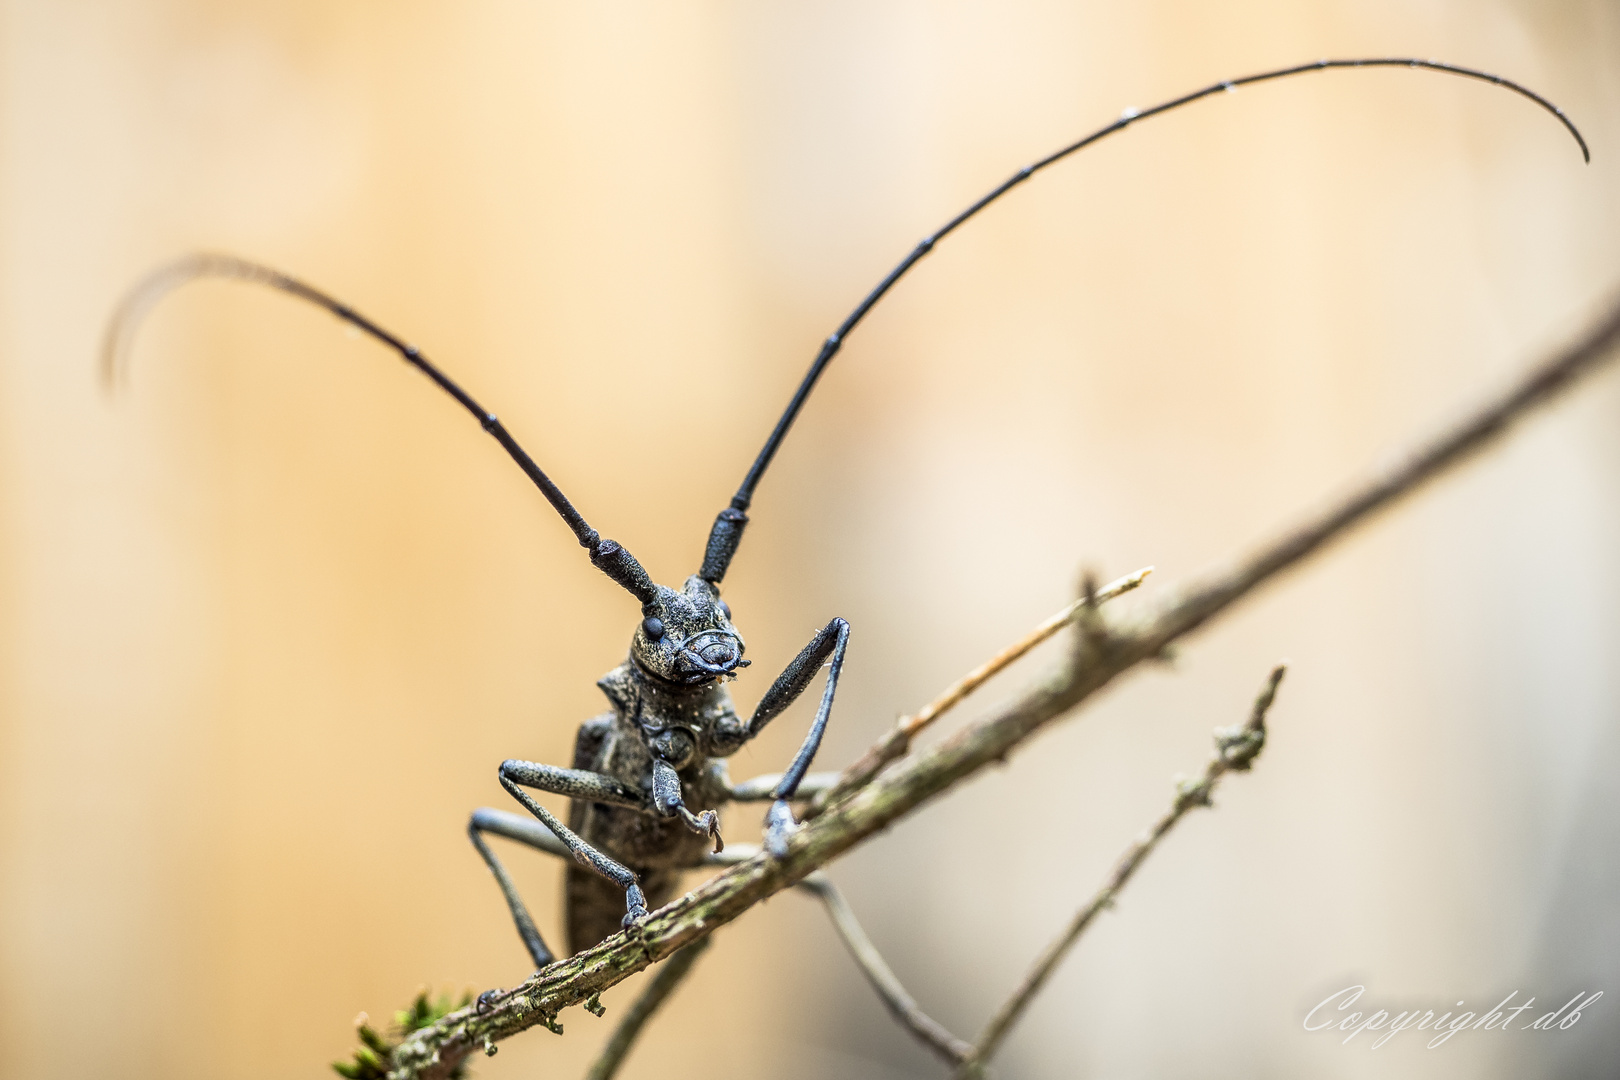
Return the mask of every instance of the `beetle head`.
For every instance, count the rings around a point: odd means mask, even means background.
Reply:
[[[743,659],[744,642],[731,623],[729,607],[719,597],[717,587],[697,575],[688,578],[681,592],[657,585],[654,597],[643,605],[643,617],[632,640],[631,656],[642,669],[664,680],[683,685],[697,685],[733,675],[735,670],[750,663]]]

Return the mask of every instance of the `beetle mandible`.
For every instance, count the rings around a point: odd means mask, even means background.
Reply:
[[[1215,83],[1146,109],[1135,110],[1016,172],[924,239],[880,281],[825,341],[729,504],[715,519],[699,569],[678,590],[657,584],[625,547],[600,535],[495,417],[407,342],[331,296],[279,271],[235,257],[209,254],[189,257],[154,271],[127,295],[110,324],[103,354],[104,375],[114,378],[142,316],[170,290],[192,279],[220,276],[268,286],[317,305],[394,350],[470,412],[534,483],[588,552],[591,563],[633,596],[641,608],[626,660],[598,681],[612,708],[580,727],[570,768],[509,759],[499,767],[499,782],[532,817],[486,809],[475,812],[468,826],[471,840],[497,880],[531,960],[540,968],[555,959],[506,870],[484,838],[491,833],[573,859],[566,880],[567,944],[573,952],[593,945],[669,900],[683,871],[700,866],[722,849],[718,813],[729,801],[769,801],[763,847],[779,856],[798,826],[790,804],[825,789],[831,777],[807,774],[828,723],[851,629],[843,618],[832,618],[773,681],[746,722],[734,708],[727,685],[749,661],[720,587],[741,540],[755,490],[822,373],[869,310],[941,240],[1034,173],[1133,123],[1245,85],[1340,68],[1403,67],[1457,75],[1513,90],[1559,118],[1590,160],[1582,135],[1555,104],[1515,82],[1475,69],[1412,57],[1315,61]],[[820,703],[803,743],[785,772],[733,785],[724,762],[802,695],[823,665],[829,668]],[[571,799],[567,825],[528,794],[534,789]]]

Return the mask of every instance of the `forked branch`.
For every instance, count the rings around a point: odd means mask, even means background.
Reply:
[[[1193,808],[1212,805],[1213,790],[1227,771],[1249,771],[1266,740],[1265,720],[1286,669],[1281,665],[1274,669],[1255,702],[1249,720],[1244,725],[1215,730],[1216,751],[1199,779],[1180,781],[1170,807],[1122,856],[1109,878],[1088,903],[1079,910],[1062,933],[1046,947],[1016,991],[997,1012],[968,1053],[956,1076],[961,1080],[979,1077],[1014,1025],[1078,939],[1099,913],[1110,906],[1141,864],[1182,817]]]
[[[483,1005],[461,1009],[406,1038],[389,1056],[391,1078],[444,1077],[471,1052],[538,1024],[555,1025],[559,1011],[582,1002],[743,914],[753,905],[800,880],[977,771],[1008,756],[1023,741],[1139,663],[1162,654],[1170,644],[1205,624],[1262,584],[1304,560],[1363,521],[1506,433],[1513,422],[1608,361],[1620,342],[1620,307],[1617,303],[1583,338],[1534,368],[1508,388],[1321,510],[1241,559],[1172,594],[1135,619],[1118,619],[1087,608],[1075,646],[1046,678],[994,713],[969,725],[926,750],[888,765],[871,781],[846,793],[792,836],[781,859],[758,853],[651,915],[635,927],[541,971],[508,993],[485,996]]]

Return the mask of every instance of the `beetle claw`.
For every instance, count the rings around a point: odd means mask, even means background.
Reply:
[[[717,812],[711,809],[695,815],[681,806],[680,811],[683,820],[692,831],[713,838],[715,842],[714,853],[718,853],[724,849],[724,843],[719,830],[719,820]]]
[[[704,821],[707,827],[708,835],[712,837],[714,841],[713,853],[717,854],[724,850],[724,842],[720,832],[718,814],[713,810],[709,810],[700,815],[700,821]]]
[[[627,891],[626,898],[627,913],[621,922],[621,927],[627,929],[635,925],[648,916],[649,911],[646,906],[644,894],[638,885],[632,884]]]

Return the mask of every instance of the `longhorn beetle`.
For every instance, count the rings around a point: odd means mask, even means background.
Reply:
[[[1558,118],[1591,160],[1581,133],[1555,104],[1517,83],[1488,73],[1428,59],[1378,58],[1317,61],[1216,83],[1141,111],[1135,110],[1011,175],[921,242],[886,275],[827,338],[731,500],[714,521],[699,569],[677,589],[656,584],[626,547],[599,534],[497,419],[407,342],[323,291],[262,265],[223,255],[192,256],[154,271],[124,298],[109,327],[103,355],[103,375],[114,380],[142,316],[167,292],[189,280],[206,277],[234,278],[275,288],[321,307],[397,352],[474,416],[539,489],[588,553],[590,562],[633,596],[641,608],[626,660],[598,681],[612,708],[580,727],[570,768],[510,759],[500,764],[499,783],[535,820],[485,808],[472,814],[469,838],[494,875],[533,963],[542,968],[554,959],[504,867],[484,838],[491,833],[573,858],[566,877],[567,940],[573,952],[591,946],[670,899],[681,872],[710,862],[722,848],[718,812],[729,801],[769,801],[763,847],[777,857],[797,825],[790,805],[826,787],[828,778],[807,776],[829,719],[851,632],[845,619],[833,617],[773,681],[746,722],[735,710],[727,685],[750,662],[720,588],[743,534],[756,489],[819,378],[861,320],[907,271],[965,222],[1035,173],[1138,121],[1244,85],[1337,68],[1406,67],[1482,80],[1521,94]],[[724,762],[802,695],[824,664],[829,674],[809,733],[785,772],[733,786]],[[571,799],[567,826],[535,800],[532,789]]]

